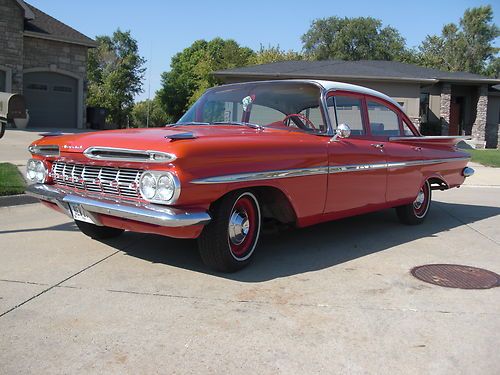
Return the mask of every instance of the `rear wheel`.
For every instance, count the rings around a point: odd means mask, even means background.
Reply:
[[[429,181],[426,181],[420,190],[416,198],[412,203],[402,206],[396,207],[396,212],[399,219],[402,223],[409,225],[414,225],[422,223],[425,219],[429,210],[431,203],[431,189]]]
[[[248,191],[237,191],[228,194],[211,207],[212,220],[204,229],[198,240],[200,256],[205,264],[216,270],[224,272],[234,272],[244,267],[249,263],[258,242],[261,228],[261,216],[259,204],[255,195]]]
[[[112,227],[100,226],[85,222],[77,220],[75,220],[76,225],[77,225],[81,232],[90,237],[94,239],[108,239],[116,237],[122,234],[124,231],[123,229],[113,228]]]

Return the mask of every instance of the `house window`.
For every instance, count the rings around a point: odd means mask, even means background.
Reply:
[[[7,79],[7,75],[6,71],[0,70],[0,92],[6,92]]]
[[[63,86],[53,86],[53,91],[60,92],[70,93],[72,92],[72,88],[71,87]]]
[[[48,87],[48,86],[44,84],[32,83],[27,85],[27,89],[34,90],[36,90],[47,91]]]

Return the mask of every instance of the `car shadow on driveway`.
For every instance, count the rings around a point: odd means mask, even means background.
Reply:
[[[500,214],[500,208],[485,206],[454,204],[435,201],[427,219],[421,226],[407,226],[399,223],[393,209],[326,223],[302,229],[293,229],[262,237],[253,261],[247,268],[232,274],[217,273],[210,270],[202,263],[197,251],[196,241],[175,239],[154,235],[146,235],[135,233],[127,233],[119,240],[105,242],[131,256],[155,263],[165,264],[243,282],[260,282],[322,269],[331,267],[361,257],[378,252],[425,237],[431,237],[459,226],[492,217]]]

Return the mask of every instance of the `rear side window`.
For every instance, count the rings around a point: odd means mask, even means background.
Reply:
[[[399,119],[397,114],[393,111],[384,105],[376,102],[371,101],[367,101],[368,113],[370,125],[371,134],[374,136],[399,136],[400,134]]]
[[[333,96],[334,100],[336,109],[337,121],[338,124],[345,124],[349,126],[351,130],[351,135],[363,135],[364,133],[362,118],[362,103],[361,99],[353,97],[347,96]],[[333,104],[333,100],[328,102],[329,106]],[[331,112],[329,107],[329,113]],[[332,115],[332,121],[334,118]]]

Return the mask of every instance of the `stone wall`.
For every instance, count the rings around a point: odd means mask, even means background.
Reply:
[[[14,0],[0,0],[0,68],[5,67],[11,69],[12,92],[18,93],[22,93],[23,49],[24,12]]]
[[[24,42],[24,69],[37,68],[45,68],[49,69],[52,66],[58,69],[70,72],[84,79],[86,75],[87,51],[87,47],[73,44],[30,37],[25,37]]]
[[[451,105],[451,84],[444,83],[441,88],[440,112],[441,126],[441,135],[445,136],[449,134],[450,111]]]
[[[486,129],[488,106],[488,85],[481,85],[479,88],[479,97],[477,103],[476,117],[474,123],[472,127],[472,140],[477,148],[484,148],[486,140]]]

